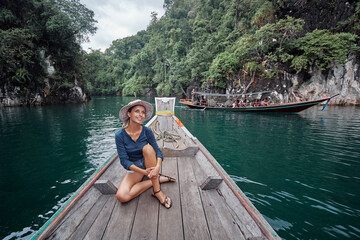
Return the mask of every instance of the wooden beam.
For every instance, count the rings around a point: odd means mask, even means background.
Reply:
[[[204,190],[208,190],[215,189],[220,185],[223,180],[223,179],[219,177],[209,176],[201,185],[201,189]]]
[[[116,194],[117,190],[117,189],[114,185],[110,180],[98,180],[94,183],[94,187],[100,191],[101,193],[105,195],[110,194]]]

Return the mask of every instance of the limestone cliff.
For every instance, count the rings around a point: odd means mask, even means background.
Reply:
[[[344,65],[335,64],[330,70],[322,71],[311,66],[306,73],[298,74],[292,74],[285,71],[274,79],[256,78],[253,84],[250,79],[239,78],[240,83],[241,81],[240,87],[234,86],[234,81],[229,81],[227,87],[227,93],[242,93],[248,84],[252,84],[247,91],[247,93],[253,92],[270,91],[272,92],[263,96],[251,96],[254,98],[269,97],[273,103],[281,103],[310,100],[314,100],[332,96],[340,93],[340,95],[332,99],[330,104],[335,105],[360,105],[360,63],[359,59],[352,55]]]
[[[77,80],[67,86],[55,87],[51,80],[56,72],[55,68],[51,60],[51,56],[45,56],[45,51],[40,51],[39,54],[42,60],[42,66],[47,76],[41,84],[33,84],[25,86],[17,86],[5,84],[2,86],[0,86],[0,107],[23,106],[34,106],[50,104],[77,103],[81,103],[90,101],[90,96],[82,87],[78,85]]]

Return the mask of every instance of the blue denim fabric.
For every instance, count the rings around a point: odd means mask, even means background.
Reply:
[[[140,160],[133,162],[134,165],[142,169],[146,169],[144,161],[144,159],[140,159]],[[126,172],[133,173],[135,172],[129,169],[130,170],[126,170],[128,171]]]

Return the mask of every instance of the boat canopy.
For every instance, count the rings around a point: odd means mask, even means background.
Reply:
[[[212,93],[198,92],[196,91],[192,93],[205,96],[220,96],[227,97],[236,96],[255,95],[269,93],[271,93],[271,91],[254,92],[250,93],[246,93],[230,94],[226,94]]]

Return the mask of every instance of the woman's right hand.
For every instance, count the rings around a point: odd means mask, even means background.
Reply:
[[[153,167],[149,168],[143,170],[143,175],[148,176],[150,179],[149,175],[153,169]]]
[[[147,172],[146,176],[151,179],[151,178],[155,176],[154,173],[154,169],[157,167],[151,167],[146,169],[145,168],[146,174]]]

